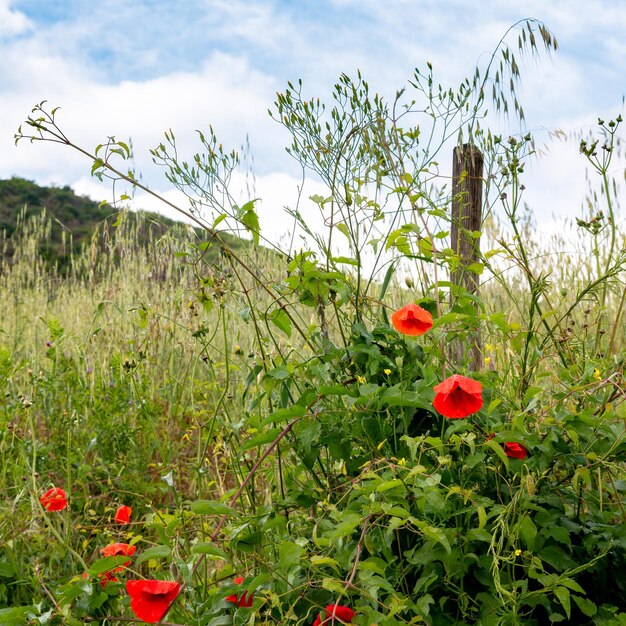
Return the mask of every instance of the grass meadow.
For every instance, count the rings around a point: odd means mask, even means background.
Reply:
[[[248,427],[256,387],[264,384],[257,364],[265,358],[278,362],[286,354],[309,350],[297,335],[280,334],[280,346],[266,345],[262,354],[247,310],[251,297],[260,309],[266,292],[251,283],[247,294],[237,287],[220,254],[198,253],[196,232],[181,225],[145,245],[138,242],[139,221],[122,221],[116,228],[104,227],[94,232],[91,244],[74,255],[64,277],[44,264],[37,250],[49,234],[50,221],[45,213],[21,222],[14,237],[15,252],[9,261],[6,257],[0,273],[0,382],[2,397],[0,424],[0,608],[51,603],[50,581],[70,581],[112,540],[157,547],[165,535],[176,536],[186,526],[177,515],[199,497],[221,501],[230,497],[259,457],[259,449],[241,447],[256,429]],[[565,341],[572,346],[585,346],[596,333],[598,292],[591,290],[584,303],[570,311],[572,302],[587,289],[597,261],[585,249],[566,255],[562,238],[555,237],[543,247],[531,250],[533,271],[554,281],[549,291],[553,316],[563,319]],[[530,299],[515,263],[505,258],[492,276],[483,275],[482,295],[487,318],[496,313],[513,331],[509,338],[495,326],[483,337],[484,369],[512,373],[520,367],[515,334],[525,332],[524,317]],[[62,484],[69,496],[71,515],[64,513],[55,529],[37,502],[42,490]],[[619,288],[606,303],[606,317],[621,322],[605,329],[612,337],[612,359],[622,368],[625,332]],[[244,245],[246,258],[270,281],[280,281],[284,266],[276,253]],[[255,507],[271,502],[278,467],[272,463],[263,465],[247,495]],[[416,296],[398,275],[393,281],[385,304],[390,311]],[[537,374],[546,395],[562,385],[548,365]],[[111,522],[120,504],[132,506],[132,522],[122,529]],[[584,373],[589,386],[603,382],[605,374],[591,358]],[[142,564],[163,575],[166,565],[158,552]],[[315,325],[315,311],[301,306],[298,311],[305,323]],[[621,495],[626,484],[623,467],[614,476]],[[499,236],[494,225],[486,233],[494,243]],[[624,420],[623,394],[616,407]]]

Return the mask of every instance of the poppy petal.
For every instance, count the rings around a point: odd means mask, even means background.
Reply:
[[[391,319],[392,324],[397,331],[412,336],[419,336],[425,334],[433,325],[432,315],[428,311],[417,305],[412,303],[403,307],[392,314]]]
[[[121,505],[117,510],[114,518],[114,522],[121,524],[125,524],[130,522],[130,518],[132,513],[132,507],[125,505]]]
[[[438,412],[446,417],[453,419],[458,419],[466,417],[478,411],[483,405],[482,390],[482,386],[479,382],[457,374],[450,377],[434,387],[435,395],[433,402],[433,406]]]
[[[106,546],[102,549],[100,551],[103,557],[120,556],[132,556],[136,550],[136,546],[125,543],[113,543]],[[130,564],[130,560],[121,564],[120,566],[110,570],[111,573],[121,571]]]
[[[506,442],[504,445],[504,451],[506,455],[510,458],[517,459],[525,459],[528,455],[527,451],[521,444],[514,442]]]
[[[313,622],[313,626],[320,626],[331,623],[333,616],[336,620],[340,620],[345,623],[351,623],[357,612],[349,607],[342,605],[327,605],[324,609],[323,613],[318,614],[317,619]]]
[[[131,599],[130,602],[130,607],[137,618],[149,623],[156,623],[160,621],[180,592],[180,585],[178,582],[157,580],[130,580],[126,582],[126,590]]]
[[[67,506],[67,499],[66,492],[60,488],[51,488],[40,497],[40,502],[46,511],[59,511],[65,509]]]

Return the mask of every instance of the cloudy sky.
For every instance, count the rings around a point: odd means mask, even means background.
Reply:
[[[622,97],[626,90],[626,2],[611,0],[529,0],[521,4],[503,0],[470,3],[457,0],[109,0],[0,0],[0,177],[21,176],[43,184],[68,185],[99,200],[110,198],[110,189],[89,178],[90,165],[82,156],[60,146],[12,142],[14,133],[36,103],[44,99],[61,108],[58,121],[68,136],[89,149],[112,135],[121,140],[133,139],[137,170],[151,187],[175,199],[161,171],[151,163],[148,149],[157,145],[168,127],[174,131],[184,154],[196,150],[195,131],[212,125],[222,144],[238,149],[248,138],[256,179],[256,195],[261,197],[260,213],[271,217],[269,230],[278,233],[285,223],[275,218],[280,206],[294,204],[301,175],[298,166],[283,150],[289,139],[285,130],[270,119],[267,112],[288,81],[302,79],[306,95],[326,98],[342,71],[353,76],[359,68],[374,90],[390,97],[411,78],[414,69],[432,61],[437,81],[454,86],[487,58],[509,26],[524,17],[540,18],[556,36],[560,47],[556,53],[523,63],[520,97],[526,114],[526,124],[541,146],[553,130],[590,132],[598,116],[609,119],[624,111]],[[550,143],[548,154],[534,163],[528,175],[527,198],[539,222],[556,215],[580,215],[585,191],[584,166],[575,141]],[[320,184],[312,179],[306,193],[320,191]],[[156,206],[140,195],[136,200],[151,209]]]

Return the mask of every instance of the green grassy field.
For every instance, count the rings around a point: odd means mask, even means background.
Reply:
[[[250,284],[248,294],[235,286],[231,268],[217,255],[208,260],[198,252],[196,233],[183,227],[172,228],[143,246],[137,242],[139,220],[127,221],[94,237],[92,244],[73,256],[64,277],[47,267],[38,251],[51,230],[45,214],[25,220],[14,235],[15,252],[0,271],[0,383],[3,401],[0,419],[0,536],[0,607],[50,605],[61,584],[74,579],[110,541],[130,541],[147,550],[175,537],[178,550],[188,549],[191,534],[203,531],[184,513],[191,501],[228,499],[260,456],[263,448],[241,447],[257,430],[258,401],[270,388],[258,365],[265,359],[277,367],[295,351],[305,356],[308,349],[296,334],[276,333],[275,346],[258,339],[247,308],[251,298],[261,311],[268,294]],[[504,384],[519,372],[521,337],[529,299],[514,269],[484,282],[485,370],[498,370]],[[558,281],[548,291],[554,318],[562,318],[571,351],[589,345],[597,329],[597,291],[591,291],[582,304],[568,313],[572,301],[584,290],[594,269],[592,256],[569,259],[554,249],[535,251],[538,275],[558,259]],[[574,373],[588,387],[606,380],[608,362],[621,374],[625,329],[618,312],[620,290],[615,288],[607,302],[606,318],[621,320],[617,328],[607,324],[605,333],[612,336],[612,354],[590,360]],[[279,466],[268,461],[260,467],[244,501],[257,512],[275,501]],[[562,392],[564,383],[549,366],[555,359],[549,344],[536,367],[534,384],[528,393],[533,402]],[[63,486],[69,495],[70,508],[53,521],[38,505],[38,496],[51,486]],[[285,274],[276,254],[248,248],[248,261],[277,283]],[[389,291],[387,305],[391,311],[412,296],[397,277]],[[121,529],[110,521],[120,503],[133,507],[132,524]],[[158,552],[137,568],[161,576],[167,563]],[[615,466],[614,495],[623,495],[624,473]],[[301,306],[297,312],[315,327],[315,311]],[[615,408],[624,419],[622,396]],[[10,623],[27,623],[22,615]],[[451,325],[465,323],[462,314]],[[221,578],[217,567],[209,577]]]

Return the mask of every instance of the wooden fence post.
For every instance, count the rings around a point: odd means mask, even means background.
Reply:
[[[451,304],[455,301],[454,286],[462,287],[470,293],[478,295],[479,285],[479,274],[465,270],[468,265],[478,261],[478,253],[480,249],[480,238],[472,236],[474,232],[481,230],[482,221],[483,157],[479,149],[470,144],[454,147],[453,156],[452,202],[451,213],[451,247],[461,258],[461,266],[451,274],[452,289]],[[482,366],[482,349],[480,332],[471,332],[466,341],[457,340],[450,345],[450,359],[459,365],[469,357],[469,366],[472,371],[480,370]]]

